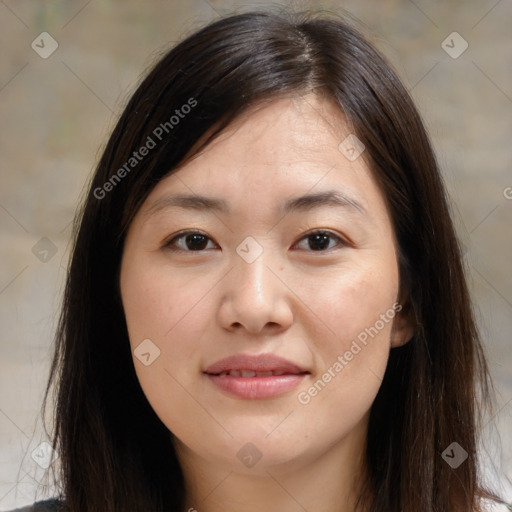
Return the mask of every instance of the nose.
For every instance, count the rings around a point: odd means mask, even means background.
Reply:
[[[283,267],[276,263],[275,258],[270,257],[270,249],[266,248],[255,260],[250,263],[246,261],[236,253],[234,254],[232,269],[223,281],[223,290],[219,316],[222,327],[232,331],[243,330],[250,334],[275,334],[288,328],[293,323],[293,315],[291,307],[291,299],[292,293],[285,283],[280,271]]]

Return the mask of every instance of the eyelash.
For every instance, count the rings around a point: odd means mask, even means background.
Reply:
[[[336,239],[338,242],[337,246],[326,249],[322,249],[317,251],[313,250],[308,250],[308,252],[323,253],[349,246],[351,245],[348,241],[333,233],[332,231],[324,229],[317,229],[307,233],[299,239],[299,242],[316,234],[326,234],[332,239]],[[196,251],[178,248],[173,245],[176,241],[189,235],[196,234],[201,235],[210,240],[212,239],[202,232],[193,230],[187,230],[177,234],[163,244],[162,248],[174,252],[202,253],[206,251],[205,249]]]

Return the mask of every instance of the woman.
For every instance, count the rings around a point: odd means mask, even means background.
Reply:
[[[490,399],[488,370],[471,307],[458,244],[439,171],[425,129],[407,91],[384,58],[355,30],[337,17],[251,13],[222,18],[184,40],[160,59],[129,101],[103,153],[76,224],[76,235],[47,395],[56,386],[54,448],[59,452],[61,497],[35,505],[74,512],[169,511],[297,510],[387,512],[480,511],[497,499],[480,479],[477,446],[482,406]]]

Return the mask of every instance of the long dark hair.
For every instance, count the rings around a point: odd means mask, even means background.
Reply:
[[[184,505],[184,478],[167,429],[147,402],[135,374],[119,290],[119,271],[126,231],[134,215],[157,182],[209,143],[226,126],[249,107],[284,96],[312,92],[326,94],[337,103],[366,149],[364,156],[380,186],[387,203],[397,237],[403,310],[414,317],[418,326],[409,344],[392,350],[385,376],[370,413],[366,457],[368,476],[359,505],[371,512],[466,512],[479,510],[479,496],[486,496],[479,476],[477,450],[481,405],[491,397],[488,370],[471,307],[461,252],[454,230],[440,173],[425,128],[407,91],[385,58],[350,24],[338,16],[323,13],[277,14],[269,12],[253,12],[225,17],[192,34],[164,55],[147,75],[128,102],[104,150],[75,223],[75,236],[51,372],[43,405],[43,412],[51,389],[56,386],[53,443],[60,456],[61,494],[71,512],[146,512],[181,511]],[[441,453],[455,441],[468,453],[468,459],[455,470],[444,460]],[[144,156],[133,154],[151,140],[154,145]]]

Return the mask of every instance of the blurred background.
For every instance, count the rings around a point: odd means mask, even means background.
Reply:
[[[165,1],[105,0],[0,0],[0,236],[1,242],[0,299],[0,511],[20,506],[53,495],[42,479],[50,452],[40,417],[41,402],[46,383],[71,240],[71,224],[77,204],[118,115],[143,74],[163,50],[206,23],[228,13],[280,6],[296,10],[319,7],[358,18],[360,27],[395,66],[418,105],[433,141],[452,202],[453,213],[464,251],[477,314],[498,393],[496,409],[485,425],[486,474],[507,499],[512,500],[512,301],[511,257],[512,247],[512,0],[414,0],[388,0],[303,2],[237,2],[229,0],[169,0]]]

